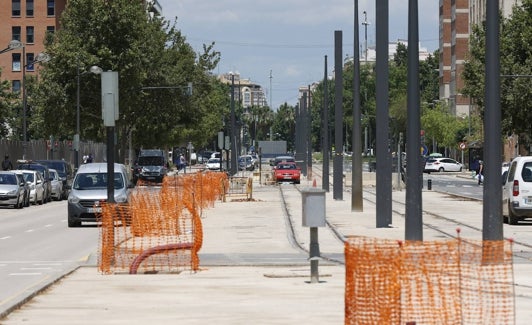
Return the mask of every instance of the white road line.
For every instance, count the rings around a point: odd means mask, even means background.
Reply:
[[[20,268],[20,270],[25,270],[23,271],[30,270],[36,270],[34,271],[41,270],[50,270],[53,268],[47,267],[40,267],[42,268],[34,267],[22,267],[24,268]]]
[[[45,227],[51,227],[54,225],[50,224],[46,224],[48,225],[45,225]]]
[[[29,233],[34,231],[34,229],[29,229],[25,231],[25,232]]]
[[[1,237],[0,240],[3,240],[11,238],[11,236],[4,236],[6,237]]]
[[[31,276],[42,275],[42,273],[40,272],[36,273],[13,273],[7,274],[10,276]]]

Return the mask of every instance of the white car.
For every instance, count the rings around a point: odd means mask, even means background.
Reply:
[[[220,170],[220,159],[218,158],[211,158],[207,161],[206,168],[210,170]]]
[[[462,171],[463,165],[455,160],[450,158],[428,158],[425,163],[424,171],[428,173],[433,172],[458,172]]]
[[[55,169],[49,169],[50,173],[50,179],[52,187],[52,190],[51,195],[52,199],[60,201],[61,199],[62,201],[63,194],[62,196],[63,190],[63,183],[58,173]]]
[[[28,184],[30,188],[30,202],[33,204],[43,204],[45,200],[45,196],[44,181],[42,176],[40,172],[35,170],[22,170],[23,176],[24,174],[24,179]]]
[[[513,225],[517,224],[519,220],[532,217],[532,156],[515,157],[510,164],[506,179],[503,180],[502,199],[502,214],[509,224]]]

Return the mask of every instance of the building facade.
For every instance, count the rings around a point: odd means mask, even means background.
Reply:
[[[264,90],[259,84],[252,83],[250,79],[242,79],[239,73],[238,72],[234,73],[229,73],[223,74],[218,77],[221,82],[227,84],[231,85],[234,78],[234,96],[235,102],[240,103],[243,108],[247,109],[253,106],[259,107],[268,106]]]
[[[473,109],[470,98],[462,94],[461,90],[464,86],[462,75],[469,48],[469,38],[473,26],[480,24],[485,20],[486,12],[486,0],[440,0],[439,5],[440,19],[439,36],[440,40],[439,44],[440,56],[439,79],[440,90],[439,92],[440,100],[447,102],[452,112],[458,116],[469,116]],[[499,0],[499,7],[504,17],[508,17],[511,14],[513,6],[521,4],[522,0]]]

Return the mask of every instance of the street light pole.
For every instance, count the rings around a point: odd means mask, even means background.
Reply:
[[[230,171],[231,175],[235,175],[237,172],[237,168],[236,164],[237,160],[236,135],[236,118],[235,113],[234,90],[234,75],[231,71],[231,149],[230,147],[231,153],[231,160]]]
[[[80,136],[80,76],[81,78],[80,72],[79,59],[78,57],[77,64],[77,85],[76,108],[76,133],[74,136],[74,143],[75,155],[74,159],[75,167],[76,171],[79,167],[79,158]]]

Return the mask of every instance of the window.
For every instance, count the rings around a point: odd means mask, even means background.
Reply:
[[[52,33],[52,35],[55,31],[55,26],[48,26],[47,25],[46,30],[48,33]]]
[[[26,43],[32,44],[33,42],[34,44],[34,27],[32,26],[27,26],[26,29]]]
[[[19,53],[13,53],[12,56],[12,71],[21,71],[21,54]]]
[[[34,14],[34,0],[26,0],[26,16],[33,16]]]
[[[35,61],[34,54],[32,53],[26,53],[26,66],[27,71],[34,71],[34,59]]]
[[[55,0],[47,0],[47,15],[50,16],[54,16],[55,14]]]
[[[13,80],[12,83],[12,91],[15,93],[17,93],[21,91],[21,81],[19,80]]]
[[[21,41],[21,27],[19,26],[13,26],[12,29],[12,40],[16,40]]]
[[[21,14],[21,5],[20,0],[12,0],[12,16],[19,17]]]

